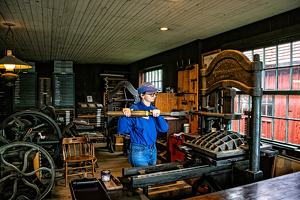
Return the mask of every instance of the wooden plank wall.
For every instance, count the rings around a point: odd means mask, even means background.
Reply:
[[[178,71],[178,92],[180,87],[180,93],[185,93],[184,95],[180,96],[178,96],[178,104],[177,102],[178,109],[187,110],[191,110],[192,107],[193,109],[194,110],[198,110],[198,97],[199,89],[198,91],[199,71],[199,66],[200,65],[196,64],[193,69],[187,69],[182,71]],[[189,120],[189,125],[190,133],[194,133],[198,132],[198,117],[196,116],[186,116]],[[182,104],[182,103],[185,99],[187,103],[188,104]],[[196,80],[194,81],[191,80]]]
[[[177,98],[176,93],[158,93],[158,94],[155,101],[155,106],[163,112],[172,112],[173,109],[177,109]]]
[[[170,112],[175,109],[178,110],[191,110],[191,106],[194,110],[198,110],[198,85],[199,77],[198,79],[199,70],[199,66],[200,65],[196,64],[193,69],[178,71],[178,88],[180,88],[180,94],[178,89],[178,93],[159,93],[156,98],[155,102],[155,106],[163,112]],[[192,116],[186,116],[189,120],[189,127],[190,133],[194,133],[198,132],[198,117],[196,116],[190,117]],[[181,104],[185,100],[188,104]],[[191,80],[196,80],[194,82]]]

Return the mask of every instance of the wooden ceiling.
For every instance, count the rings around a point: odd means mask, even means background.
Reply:
[[[14,55],[22,60],[40,62],[49,62],[55,60],[72,60],[76,63],[120,64],[125,65],[193,41],[197,39],[203,39],[294,9],[300,6],[300,0],[0,0],[0,56],[4,57],[5,43],[9,48],[13,45]],[[5,40],[5,34],[9,28],[2,23],[11,23],[16,26],[11,27],[14,35],[13,39]],[[169,31],[160,31],[159,28],[164,26],[169,27]]]

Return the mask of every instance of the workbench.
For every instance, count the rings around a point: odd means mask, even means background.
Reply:
[[[194,197],[185,199],[186,200],[215,200],[219,199],[226,200],[258,200],[300,200],[300,172],[296,172],[289,174],[257,182],[221,191],[204,195]]]

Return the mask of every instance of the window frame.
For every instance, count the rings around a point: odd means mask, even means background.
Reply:
[[[242,52],[250,59],[248,60],[252,61],[254,53],[262,50],[263,48],[261,60],[263,62],[262,79],[263,98],[266,95],[271,95],[272,99],[272,103],[267,102],[263,103],[263,99],[262,98],[261,107],[263,109],[263,104],[267,105],[272,104],[272,116],[268,115],[267,108],[264,116],[263,111],[261,108],[261,118],[262,118],[261,125],[261,131],[263,128],[263,119],[270,119],[272,128],[272,138],[266,138],[261,136],[261,139],[267,141],[274,143],[300,148],[300,143],[293,143],[289,142],[289,123],[293,122],[299,122],[300,118],[291,118],[289,115],[289,108],[290,104],[289,100],[292,95],[300,95],[300,89],[293,89],[293,69],[300,67],[299,59],[300,55],[299,53],[300,51],[299,44],[300,46],[300,40],[294,40],[296,41],[287,42],[280,44],[266,46],[255,49],[255,48]],[[275,100],[277,95],[283,95],[286,102],[286,108],[285,117],[274,116],[275,112]],[[285,120],[285,141],[275,140],[274,136],[275,120]],[[289,69],[289,75],[289,89],[278,89],[279,77],[279,71],[282,69]],[[275,76],[270,78],[273,78],[275,81],[275,90],[270,89],[266,90],[266,70],[275,70]],[[270,67],[266,67],[266,48],[272,51],[276,50],[276,55],[268,54],[267,55],[271,57],[271,61],[268,61],[273,65],[275,56],[275,66]],[[241,91],[237,91],[237,112],[241,112],[241,95],[245,95]],[[289,45],[289,52],[281,52],[283,55],[279,55],[279,51],[283,51],[280,47],[281,45],[284,49]],[[240,120],[238,120],[237,127],[238,131],[240,134],[242,124]],[[297,49],[297,54],[292,53],[294,49],[293,47],[294,43]],[[294,55],[297,60],[295,65],[293,59]],[[289,59],[289,66],[284,62]],[[248,107],[250,108],[251,99]],[[280,61],[284,63],[280,65]],[[275,123],[283,123],[278,121]],[[279,58],[284,59],[279,61]],[[276,134],[282,134],[281,132]],[[289,54],[289,56],[284,55]]]
[[[140,74],[142,81],[140,82],[149,82],[153,84],[159,91],[157,92],[163,92],[163,68],[162,64],[160,65],[154,66],[144,69]],[[156,75],[149,80],[147,74],[150,73],[156,73]],[[153,80],[152,78],[153,78],[155,79]]]

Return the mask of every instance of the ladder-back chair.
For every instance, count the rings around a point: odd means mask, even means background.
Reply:
[[[88,142],[87,138],[85,137],[75,137],[71,138],[63,138],[62,141],[62,145],[63,161],[65,164],[65,186],[67,186],[67,177],[70,176],[81,175],[87,173],[85,174],[91,173],[95,178],[94,173],[94,161],[95,157],[94,152],[94,146],[92,142]],[[68,174],[69,169],[70,170],[76,170],[79,169],[85,169],[85,172],[80,172],[78,173]],[[70,167],[69,168],[68,163],[78,163],[79,165],[79,166],[74,167]],[[91,168],[91,171],[87,171],[88,168]],[[80,165],[84,161],[84,166]],[[86,163],[89,162],[91,163]]]

